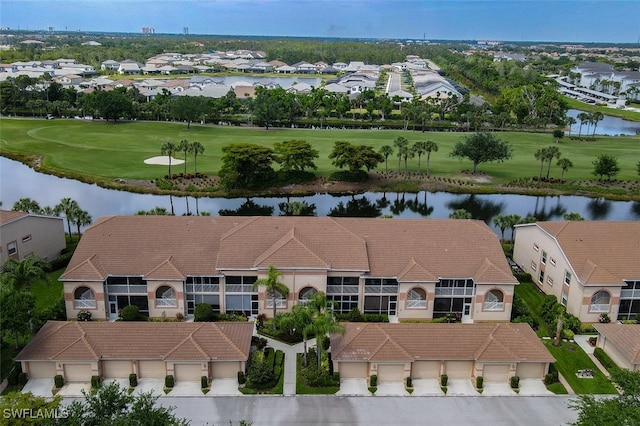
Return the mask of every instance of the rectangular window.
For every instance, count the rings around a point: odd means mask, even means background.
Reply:
[[[22,242],[25,243],[31,240],[32,239],[32,235],[30,233],[29,235],[22,237]]]
[[[537,265],[533,260],[531,263],[531,269],[535,271],[537,269]]]
[[[561,304],[566,307],[568,296],[566,292],[562,292],[561,299]]]
[[[548,276],[547,279],[548,284],[551,286],[553,286],[554,281],[552,277],[550,276]]]
[[[556,262],[554,258],[552,256],[550,259],[550,262],[552,266],[556,266]]]
[[[565,273],[564,283],[567,285],[570,285],[571,277],[571,273],[567,271]]]
[[[17,243],[14,241],[7,244],[7,249],[9,256],[13,255],[17,253]]]
[[[533,249],[536,251],[539,251],[539,247],[535,242],[533,245]]]
[[[545,274],[544,270],[541,269],[539,272],[539,283],[544,283],[544,280]]]
[[[542,264],[546,264],[547,257],[547,253],[544,251],[543,250],[541,258],[541,262]]]

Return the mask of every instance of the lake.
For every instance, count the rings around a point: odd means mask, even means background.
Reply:
[[[618,135],[629,135],[634,136],[640,133],[640,122],[626,120],[616,117],[604,115],[603,120],[599,121],[596,128],[596,134],[601,135],[609,135],[613,136]],[[577,115],[583,111],[572,109],[567,111],[567,116],[576,119],[577,123],[571,127],[571,135],[578,135],[580,131],[580,120],[577,119]],[[582,135],[591,135],[593,131],[593,126],[589,125],[585,122],[582,127]]]
[[[561,220],[564,213],[576,212],[589,220],[640,220],[640,202],[614,201],[577,196],[532,196],[508,194],[455,194],[443,192],[395,193],[379,193],[369,192],[353,196],[336,196],[329,194],[319,194],[303,197],[267,197],[237,198],[203,197],[198,198],[134,193],[102,188],[96,185],[39,173],[19,162],[0,157],[0,199],[3,209],[10,210],[19,198],[32,198],[42,206],[54,206],[67,196],[77,201],[82,209],[88,211],[93,220],[105,215],[130,215],[142,210],[148,211],[156,207],[162,207],[177,215],[207,213],[214,215],[234,213],[281,215],[280,203],[297,200],[315,205],[315,213],[319,216],[334,214],[358,216],[375,216],[386,215],[405,218],[448,218],[449,214],[458,209],[464,209],[472,213],[474,218],[481,219],[493,226],[492,219],[499,214],[517,214],[523,217],[534,216],[541,220]]]

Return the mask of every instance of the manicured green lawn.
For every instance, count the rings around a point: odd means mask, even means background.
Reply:
[[[63,296],[63,283],[57,280],[65,270],[61,269],[47,274],[48,277],[48,281],[40,281],[34,282],[31,286],[31,291],[37,301],[35,307],[37,311],[43,311],[57,303]]]
[[[304,364],[303,354],[297,354],[296,367],[296,394],[334,394],[339,391],[339,386],[323,387],[312,387],[307,385],[304,381],[302,374],[302,367]]]
[[[558,370],[568,382],[576,394],[617,394],[617,392],[606,376],[598,369],[588,356],[576,343],[564,342],[558,347],[553,346],[551,340],[544,340],[545,345],[556,359],[556,366]],[[580,378],[575,375],[581,369],[592,369],[594,372],[594,378]]]
[[[537,333],[539,337],[548,336],[548,331],[546,325],[540,314],[545,295],[541,292],[535,284],[529,282],[527,283],[521,283],[515,287],[515,294],[522,298],[522,299],[529,309],[531,317],[533,317],[539,325]]]
[[[557,382],[547,386],[547,389],[555,394],[568,394],[567,390],[561,383]]]
[[[473,164],[468,160],[458,160],[447,155],[466,134],[454,132],[432,132],[426,133],[395,130],[365,130],[283,129],[245,128],[226,126],[192,125],[190,130],[182,123],[136,122],[109,123],[70,119],[65,120],[10,119],[2,117],[0,124],[2,131],[0,142],[0,153],[43,156],[42,166],[73,175],[112,181],[117,178],[150,180],[160,178],[168,172],[168,166],[143,164],[145,159],[161,155],[160,149],[165,140],[177,143],[183,139],[202,142],[206,151],[198,157],[198,171],[208,174],[217,174],[221,166],[222,147],[233,143],[248,142],[272,147],[274,143],[294,139],[309,141],[321,154],[316,162],[318,174],[327,176],[336,170],[328,157],[335,141],[345,140],[355,144],[371,145],[377,149],[384,145],[392,145],[397,136],[404,136],[412,143],[423,140],[432,140],[439,144],[439,150],[431,155],[430,169],[432,174],[438,176],[455,176],[462,170],[470,170]],[[575,141],[563,139],[559,145],[562,155],[572,160],[574,166],[565,173],[566,180],[592,180],[593,161],[599,154],[606,153],[617,157],[621,171],[617,178],[623,180],[638,180],[636,166],[640,137],[598,137],[595,142]],[[538,176],[540,163],[534,157],[535,150],[555,143],[550,134],[504,132],[496,135],[513,146],[513,158],[503,163],[482,163],[477,171],[490,175],[493,184],[506,183],[515,179]],[[392,155],[389,159],[390,170],[397,170],[398,158]],[[550,176],[559,178],[561,170],[553,163]],[[187,172],[193,172],[193,156],[187,156]],[[410,170],[417,171],[417,158],[409,160]],[[184,165],[173,165],[172,173],[184,172]],[[175,153],[174,158],[183,158],[182,153]],[[425,160],[423,155],[421,168],[424,172]],[[383,162],[377,170],[385,170]]]

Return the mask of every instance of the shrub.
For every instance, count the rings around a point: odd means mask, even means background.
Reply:
[[[414,387],[412,385],[412,379],[411,377],[407,377],[406,380],[406,387],[410,388]]]
[[[194,322],[210,322],[214,321],[215,315],[211,306],[211,305],[205,303],[201,303],[196,305],[194,311]]]
[[[573,340],[574,336],[575,335],[573,331],[568,329],[563,329],[562,332],[562,338],[565,339],[569,340]]]
[[[359,310],[358,308],[354,308],[349,312],[348,316],[348,320],[352,322],[362,322],[364,319],[362,314]]]
[[[545,385],[551,385],[551,384],[559,382],[559,379],[557,369],[556,370],[555,364],[551,364],[549,368],[549,372],[545,375],[544,382]]]
[[[64,385],[64,379],[62,375],[59,374],[54,376],[54,382],[55,388],[62,388]]]
[[[440,376],[440,381],[442,387],[447,386],[448,380],[448,376],[445,374],[444,374]]]
[[[237,375],[237,379],[239,384],[244,384],[246,381],[245,375],[243,371],[238,371]]]
[[[588,323],[582,323],[580,327],[580,334],[585,334],[596,333],[596,331],[593,325]]]
[[[181,312],[177,312],[176,315],[176,320],[180,322],[184,321],[185,317],[183,313]]]
[[[91,376],[91,387],[94,388],[99,388],[101,385],[101,377],[98,375],[95,375]]]
[[[140,315],[139,311],[139,307],[134,305],[129,305],[124,307],[121,311],[121,316],[124,322],[125,321],[135,321],[139,320]]]
[[[18,385],[25,385],[28,379],[26,373],[22,372],[19,372],[18,374],[17,381]]]
[[[599,317],[599,322],[602,323],[610,323],[611,321],[611,320],[608,314],[604,313],[601,313]]]
[[[256,326],[257,330],[261,330],[264,326],[264,324],[267,318],[266,314],[262,313],[263,314],[259,314],[256,319]]]
[[[264,353],[261,351],[254,351],[251,359],[251,363],[249,369],[249,379],[253,385],[254,384],[259,385],[267,383],[271,381],[273,377],[273,364],[269,365],[266,361]]]
[[[476,388],[478,389],[482,389],[483,387],[483,376],[479,376],[477,377],[476,378]]]
[[[374,374],[370,376],[370,386],[372,387],[376,387],[377,385],[377,376],[378,375]]]
[[[590,345],[595,346],[597,341],[597,337],[596,336],[593,336],[589,337],[588,341]]]
[[[602,348],[598,347],[594,349],[593,355],[609,372],[613,372],[615,370],[619,368],[611,358],[604,352]]]
[[[137,376],[135,373],[131,373],[129,376],[129,386],[132,387],[136,387],[138,383],[137,380]]]
[[[92,317],[92,316],[91,312],[85,309],[82,310],[77,313],[77,320],[80,321],[91,321]]]
[[[165,387],[168,388],[173,388],[174,386],[174,376],[172,375],[166,375],[165,378]]]
[[[206,376],[201,376],[201,388],[208,388],[209,386],[208,377]]]
[[[10,371],[7,376],[7,381],[9,386],[15,386],[19,384],[19,376],[21,372],[21,364],[19,363],[15,363],[13,368]]]
[[[512,389],[518,389],[519,387],[519,382],[520,380],[519,376],[512,376],[510,379],[510,385]]]
[[[262,351],[266,346],[268,342],[266,338],[264,338],[257,336],[252,336],[252,340],[251,344],[256,347],[257,350]]]
[[[516,279],[521,283],[526,282],[532,282],[532,278],[531,274],[522,272],[518,273],[515,273],[513,274]]]

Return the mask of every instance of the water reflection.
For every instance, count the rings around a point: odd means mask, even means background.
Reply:
[[[546,221],[551,220],[554,218],[563,217],[564,214],[567,213],[567,209],[564,204],[561,203],[561,197],[557,196],[553,197],[549,197],[535,196],[535,202],[533,211],[529,212],[525,217],[535,217],[539,221]],[[546,206],[548,202],[550,205],[555,197],[556,202],[555,205]]]
[[[246,202],[242,204],[242,205],[235,209],[222,209],[217,212],[221,216],[272,216],[275,209],[271,206],[262,205],[258,204],[249,198],[247,198]]]
[[[640,133],[640,122],[631,121],[612,116],[605,115],[603,119],[598,122],[595,130],[597,135],[621,135],[634,136]],[[571,134],[576,136],[580,133],[583,137],[590,136],[593,132],[593,125],[585,121],[582,125],[582,129],[580,129],[580,121],[576,116],[583,111],[572,109],[567,110],[567,116],[576,119],[576,123],[571,128]]]
[[[336,207],[329,211],[328,216],[341,217],[377,217],[381,216],[381,209],[377,207],[376,203],[373,203],[364,195],[359,198],[354,197],[345,204],[342,200],[339,202]]]
[[[594,198],[587,204],[587,208],[590,214],[590,217],[595,220],[599,220],[603,219],[607,217],[611,208],[611,205],[609,201],[601,198]]]
[[[469,194],[446,204],[453,211],[463,209],[470,213],[474,219],[480,219],[488,223],[490,223],[493,217],[501,213],[504,209],[504,204],[501,202],[496,202],[492,200],[484,198],[475,194]]]

